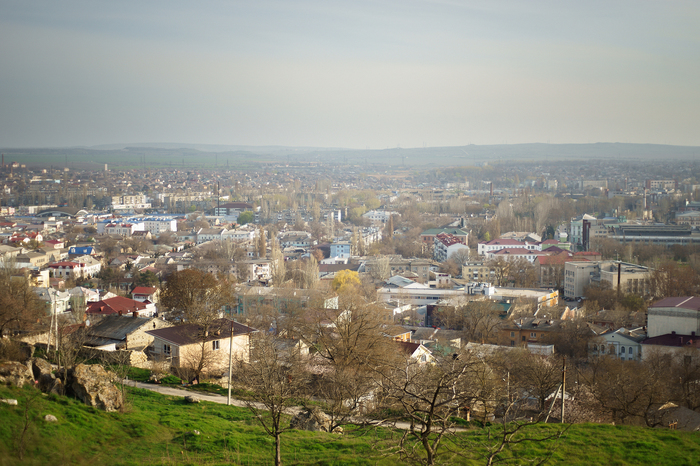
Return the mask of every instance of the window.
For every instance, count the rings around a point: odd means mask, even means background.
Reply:
[[[166,354],[171,354],[171,346],[168,344],[163,344],[163,353]]]
[[[625,354],[625,348],[623,345],[620,349],[620,354]]]
[[[513,331],[511,331],[510,336],[513,337],[515,336],[515,332]]]
[[[219,340],[215,340],[211,342],[213,343],[212,344],[213,350],[219,350],[220,348],[220,342]]]
[[[530,335],[531,338],[536,338],[537,335],[536,332],[531,332]]]
[[[510,345],[512,347],[516,346],[515,345],[515,341],[513,340],[511,340]]]

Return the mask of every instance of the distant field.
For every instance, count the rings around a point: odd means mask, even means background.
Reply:
[[[0,398],[18,398],[21,406],[14,407],[0,402],[0,466],[20,464],[27,465],[62,464],[87,465],[139,465],[143,464],[184,465],[217,465],[222,464],[261,465],[272,464],[273,442],[258,425],[247,410],[209,403],[185,404],[181,399],[159,395],[145,390],[132,390],[130,397],[131,409],[127,414],[106,413],[87,407],[72,399],[38,395],[29,412],[30,421],[25,459],[20,462],[16,455],[16,441],[23,426],[25,400],[36,390],[0,387]],[[675,431],[601,425],[574,425],[562,439],[548,464],[573,465],[696,465],[700,456],[700,435]],[[400,465],[395,456],[384,455],[397,438],[398,433],[383,429],[377,432],[361,435],[350,433],[342,436],[330,434],[292,431],[283,435],[283,463],[298,465]],[[464,452],[483,452],[480,446],[485,439],[486,430],[476,429],[461,435],[460,444],[469,446]],[[516,464],[526,464],[545,453],[544,445],[528,445],[516,456]],[[484,463],[453,456],[449,464],[479,465]],[[551,432],[558,425],[539,425],[534,432]],[[43,422],[44,414],[53,414],[60,420],[56,423]],[[198,437],[187,433],[195,429],[202,433]]]
[[[157,168],[170,168],[179,170],[188,169],[233,170],[250,169],[259,167],[262,158],[244,154],[214,154],[205,152],[189,151],[154,151],[146,149],[142,151],[136,150],[89,150],[77,149],[73,150],[47,149],[28,150],[11,150],[5,151],[5,162],[18,162],[32,168],[40,167],[45,168],[65,168],[85,170],[103,170],[106,163],[111,170],[123,170]]]
[[[113,169],[125,170],[139,168],[149,168],[243,170],[258,168],[267,163],[306,166],[318,164],[329,166],[349,166],[364,171],[383,171],[389,167],[396,169],[435,167],[472,167],[510,162],[555,162],[608,160],[637,162],[642,161],[652,162],[676,160],[697,160],[700,156],[700,147],[645,144],[606,143],[584,144],[540,144],[505,145],[407,148],[389,148],[377,150],[318,148],[217,146],[205,147],[201,145],[151,144],[144,147],[111,145],[101,148],[0,149],[5,155],[6,162],[15,161],[32,166],[84,169],[103,169],[106,162]]]

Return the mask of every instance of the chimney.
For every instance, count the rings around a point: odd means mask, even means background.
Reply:
[[[138,310],[137,312],[135,309],[132,313],[133,318],[138,318],[139,314]]]

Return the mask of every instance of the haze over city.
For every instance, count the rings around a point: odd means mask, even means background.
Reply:
[[[544,2],[377,1],[373,2],[268,1],[250,2],[93,2],[71,1],[0,2],[0,147],[39,147],[158,142],[204,144],[275,145],[373,149],[480,144],[621,142],[700,145],[697,121],[700,92],[699,8],[697,2]]]

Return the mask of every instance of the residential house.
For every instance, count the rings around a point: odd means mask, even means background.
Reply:
[[[16,266],[19,267],[35,267],[40,268],[48,264],[50,257],[49,255],[42,251],[41,252],[35,251],[31,251],[23,254],[19,254],[15,256]]]
[[[640,360],[642,357],[642,341],[646,339],[646,335],[641,329],[633,330],[629,330],[625,328],[620,328],[616,330],[606,329],[589,343],[589,354],[593,356],[612,356],[624,360]]]
[[[104,299],[97,302],[89,303],[86,313],[90,318],[100,318],[109,315],[131,316],[135,315],[143,318],[155,316],[157,312],[155,304],[136,301],[125,297],[117,296]]]
[[[33,289],[33,290],[37,295],[39,299],[45,303],[48,314],[59,314],[70,311],[70,294],[64,291],[60,291],[52,288],[38,287]]]
[[[98,302],[100,299],[99,291],[78,286],[66,291],[70,294],[70,305],[71,309],[85,311],[87,310],[88,303]]]
[[[69,255],[74,256],[92,255],[96,255],[96,250],[94,247],[90,246],[85,246],[77,247],[79,246],[69,247]]]
[[[228,230],[225,228],[202,228],[197,232],[196,241],[197,244],[201,244],[208,241],[219,240],[224,239],[224,235]]]
[[[235,361],[248,361],[250,354],[250,338],[255,329],[228,319],[217,319],[208,328],[195,324],[187,324],[166,328],[151,330],[145,332],[154,338],[151,353],[157,358],[164,358],[172,361],[173,365],[177,367],[186,367],[196,365],[203,356],[208,358],[206,371],[212,373],[223,373],[228,370],[230,354]]]
[[[405,355],[410,360],[416,361],[421,364],[434,363],[435,359],[429,349],[422,345],[423,344],[407,341],[394,340],[399,352]]]
[[[498,340],[498,344],[502,346],[520,346],[541,345],[547,342],[547,336],[553,333],[561,331],[563,321],[556,319],[543,319],[535,317],[529,317],[525,318],[518,318],[514,320],[505,322],[499,329]]]
[[[171,323],[155,318],[147,319],[114,315],[104,317],[96,323],[87,327],[85,346],[107,351],[126,350],[142,351],[152,344],[155,338],[146,331],[170,327]]]
[[[49,264],[49,268],[53,271],[54,277],[61,278],[70,278],[74,279],[79,278],[90,278],[98,274],[101,269],[101,262],[94,259],[88,256],[84,256],[70,261],[65,261]]]
[[[243,275],[247,281],[265,281],[271,279],[271,261],[266,259],[256,259],[254,260],[250,260],[242,261],[236,264],[236,267],[242,267],[243,271]]]
[[[159,302],[160,290],[156,287],[135,287],[132,291],[132,297],[135,301],[144,302],[157,303]]]

